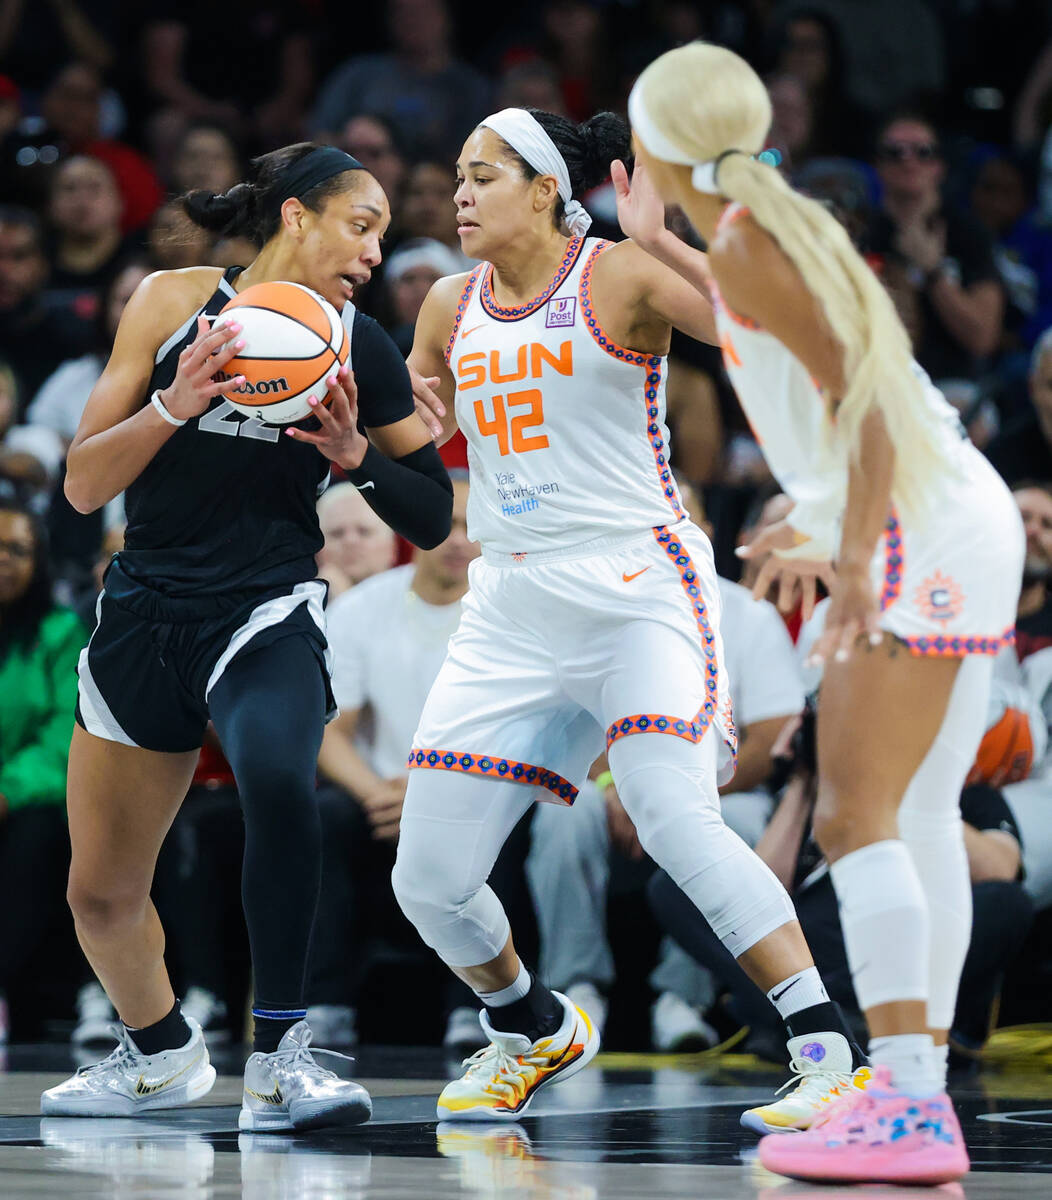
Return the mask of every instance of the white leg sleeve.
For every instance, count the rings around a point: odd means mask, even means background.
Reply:
[[[450,967],[476,966],[489,962],[500,953],[508,939],[510,926],[501,904],[486,882],[505,840],[533,801],[533,788],[456,772],[421,769],[410,771],[392,883],[399,905],[425,941]]]
[[[960,813],[960,794],[979,745],[986,719],[993,658],[973,654],[962,660],[941,729],[908,788],[899,811],[899,831],[912,859],[927,902],[931,931],[928,966],[928,1024],[933,1029],[949,1029],[954,1015],[960,976],[971,936],[971,884]]]
[[[930,931],[926,901],[912,858],[901,840],[889,839],[869,844],[849,853],[831,865],[830,869],[839,904],[845,947],[858,1002],[864,1012],[876,1006],[895,1001],[923,1001],[927,999]]]
[[[608,759],[621,800],[634,823],[642,846],[695,904],[732,955],[737,958],[777,928],[797,918],[789,897],[773,873],[722,820],[716,782],[716,734],[711,729],[698,745],[666,734],[647,733],[621,738],[610,747]]]
[[[610,844],[604,799],[592,781],[585,782],[571,810],[548,803],[539,804],[531,827],[531,846],[525,867],[537,918],[540,941],[539,975],[548,986],[563,991],[579,980],[610,987],[614,980],[614,962],[607,938],[606,913],[610,868],[609,864]]]

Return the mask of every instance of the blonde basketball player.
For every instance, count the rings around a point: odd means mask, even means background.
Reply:
[[[955,1179],[968,1170],[967,1153],[945,1086],[945,1043],[970,930],[970,890],[957,798],[983,731],[992,658],[1011,636],[1024,552],[1021,525],[1010,495],[990,466],[965,438],[951,409],[911,357],[909,342],[890,301],[834,219],[821,206],[793,192],[772,167],[751,157],[762,148],[772,114],[763,84],[747,64],[728,50],[697,42],[664,55],[642,73],[629,104],[640,167],[665,202],[681,204],[708,245],[712,293],[726,366],[775,476],[796,503],[790,515],[750,548],[753,555],[770,553],[758,585],[810,590],[822,560],[836,559],[832,601],[817,652],[826,662],[818,726],[820,785],[814,829],[831,865],[856,992],[869,1022],[875,1078],[866,1091],[851,1093],[801,1137],[761,1141],[760,1159],[772,1169],[803,1178],[932,1183]],[[659,257],[680,266],[665,250],[660,207],[615,168],[626,225]]]
[[[540,1087],[578,1072],[596,1053],[599,1038],[588,1016],[530,975],[516,953],[507,918],[486,880],[505,838],[534,799],[570,804],[594,759],[606,749],[614,781],[646,849],[674,878],[785,1018],[800,1081],[791,1096],[753,1119],[797,1127],[809,1124],[825,1093],[850,1084],[854,1062],[840,1017],[821,984],[788,898],[771,873],[721,819],[716,785],[731,772],[735,741],[719,634],[719,596],[709,542],[686,517],[670,472],[664,414],[665,359],[672,325],[707,341],[714,337],[712,313],[689,284],[629,241],[617,245],[585,236],[590,219],[574,196],[607,176],[611,157],[627,151],[628,128],[606,113],[579,127],[549,114],[509,108],[487,119],[469,136],[458,162],[457,208],[464,251],[484,263],[469,274],[438,281],[421,311],[409,365],[436,384],[468,440],[472,486],[468,514],[470,536],[481,542],[462,621],[421,719],[413,748],[394,881],[397,899],[424,939],[480,997],[489,1044],[443,1092],[437,1108],[441,1119],[514,1120]]]

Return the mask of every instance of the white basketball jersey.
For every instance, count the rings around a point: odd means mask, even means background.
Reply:
[[[678,521],[684,514],[668,463],[668,432],[664,423],[666,358],[632,351],[614,343],[599,326],[593,307],[590,282],[595,261],[612,244],[598,239],[572,238],[552,282],[534,301],[511,309],[499,306],[492,293],[492,265],[483,263],[471,273],[462,294],[445,356],[456,381],[456,415],[467,441],[472,484],[468,510],[469,536],[495,551],[512,554],[567,548],[615,534],[625,534]]]
[[[778,339],[751,320],[729,311],[713,281],[712,288],[716,324],[725,367],[754,435],[776,480],[795,504],[790,524],[835,551],[839,541],[839,522],[846,504],[848,473],[848,450],[838,442],[827,399],[801,362]],[[935,426],[944,432],[948,462],[961,455],[964,435],[956,413],[916,362],[913,369],[923,384],[927,413]],[[718,228],[734,220],[747,210],[733,203],[724,210]]]

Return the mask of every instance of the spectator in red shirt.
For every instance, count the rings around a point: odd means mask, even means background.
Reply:
[[[83,62],[74,62],[60,69],[42,97],[42,113],[52,134],[67,153],[98,158],[108,166],[115,177],[122,200],[121,230],[125,233],[143,228],[162,201],[163,191],[150,163],[140,154],[120,141],[102,137],[100,131],[103,82],[97,69]]]

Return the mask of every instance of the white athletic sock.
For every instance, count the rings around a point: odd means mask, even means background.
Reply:
[[[941,1081],[941,1090],[945,1090],[948,1070],[948,1054],[949,1048],[948,1044],[935,1044],[933,1048],[934,1061],[938,1076]]]
[[[829,997],[818,971],[816,967],[812,966],[790,976],[767,992],[767,997],[775,1007],[783,1020],[804,1009],[828,1001]]]
[[[846,952],[858,1001],[864,1012],[888,1002],[928,1000],[930,922],[925,898],[912,857],[901,840],[889,839],[859,848],[830,865],[831,874],[838,899]]]
[[[523,998],[529,993],[531,985],[531,977],[529,972],[520,960],[518,975],[512,984],[495,992],[475,992],[478,997],[486,1007],[499,1007],[508,1005]]]
[[[936,1063],[936,1048],[929,1034],[907,1034],[872,1038],[869,1047],[869,1056],[874,1066],[884,1066],[890,1069],[892,1083],[895,1088],[913,1097],[922,1098],[936,1095],[944,1090],[944,1083]]]

